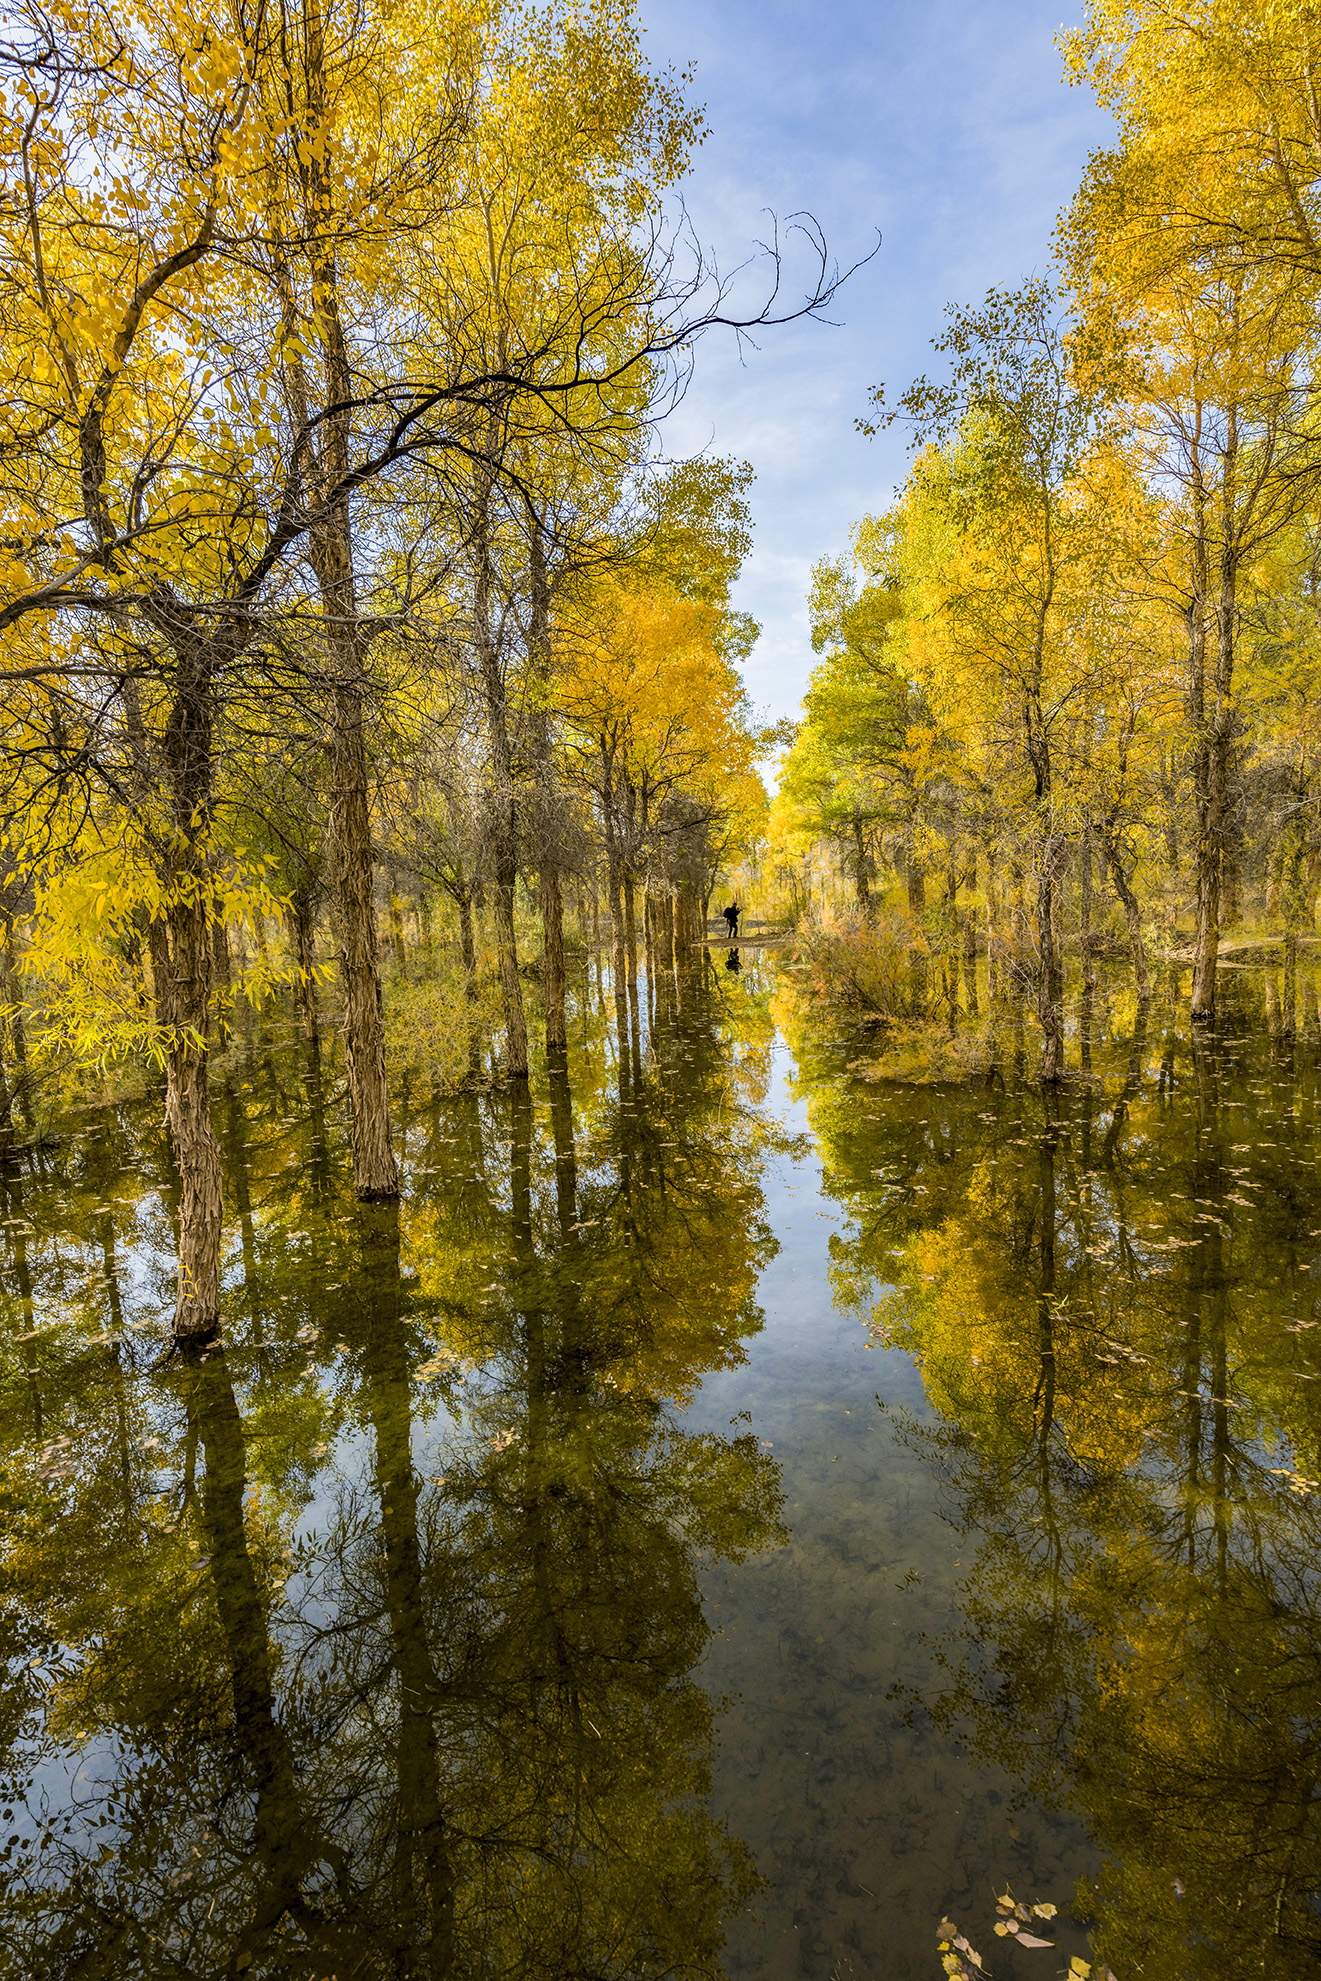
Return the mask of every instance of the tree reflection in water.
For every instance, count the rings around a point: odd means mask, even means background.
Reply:
[[[779,1473],[753,1439],[690,1434],[676,1409],[706,1368],[735,1362],[760,1319],[752,1289],[770,1248],[757,1177],[768,1142],[748,1106],[765,1031],[731,1062],[718,1042],[710,982],[669,979],[652,998],[650,1050],[643,1065],[636,1003],[627,1014],[615,1083],[596,1049],[574,1095],[563,1061],[550,1068],[546,1094],[437,1101],[422,1122],[425,1154],[447,1160],[400,1210],[346,1207],[328,1194],[327,1124],[318,1086],[312,1147],[288,1134],[290,1159],[250,1177],[253,1125],[229,1091],[223,1117],[231,1187],[244,1211],[229,1348],[153,1372],[124,1326],[99,1348],[71,1318],[25,1406],[11,1383],[4,1627],[11,1664],[2,1707],[9,1825],[0,1906],[13,1971],[35,1976],[695,1976],[718,1974],[726,1918],[756,1887],[747,1852],[707,1814],[713,1707],[694,1675],[710,1635],[696,1592],[699,1567],[779,1540]],[[86,1194],[108,1197],[112,1173],[88,1141]],[[68,1440],[52,1460],[49,1419]]]
[[[1299,1975],[1321,1959],[1321,1409],[1317,1287],[1321,1202],[1316,1143],[1317,1044],[1273,1040],[1248,984],[1238,1025],[1218,1041],[1166,1035],[1158,1080],[1143,1077],[1150,1013],[1141,1006],[1112,1031],[1109,1078],[1052,1096],[1011,1081],[1009,1092],[884,1092],[860,1083],[815,1110],[834,1191],[854,1209],[855,1235],[835,1250],[840,1292],[870,1311],[877,1337],[918,1355],[936,1420],[903,1422],[900,1434],[937,1468],[946,1517],[963,1538],[957,1624],[912,1705],[1016,1780],[1024,1800],[1075,1808],[1105,1859],[1096,1884],[1079,1895],[1100,1955],[1122,1978],[1147,1972],[1171,1981]],[[857,1094],[881,1108],[880,1130],[859,1134]]]

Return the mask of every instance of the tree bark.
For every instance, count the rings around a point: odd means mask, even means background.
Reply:
[[[477,565],[474,601],[474,641],[483,694],[491,759],[491,818],[497,955],[506,1029],[506,1072],[510,1078],[523,1079],[528,1075],[527,1027],[518,968],[515,916],[518,843],[516,793],[505,684],[502,677],[491,610],[493,572],[490,543],[489,501],[494,474],[496,443],[493,421],[489,427],[485,456],[478,470],[477,509],[474,537]]]
[[[203,844],[212,793],[214,653],[207,642],[176,631],[175,693],[162,744],[174,831],[165,860],[165,910],[152,945],[159,1022],[162,1028],[166,1068],[166,1113],[180,1184],[178,1257],[174,1333],[176,1341],[193,1343],[213,1338],[220,1324],[220,1256],[223,1209],[220,1148],[211,1118],[208,1084],[208,1038],[212,953],[209,873]]]
[[[1055,895],[1063,844],[1058,834],[1048,833],[1039,847],[1037,905],[1039,961],[1038,984],[1038,1017],[1043,1033],[1042,1079],[1050,1084],[1062,1079],[1064,1068],[1063,974],[1057,939]]]
[[[31,1083],[28,1064],[21,986],[16,965],[13,938],[13,915],[11,911],[5,913],[3,941],[4,991],[9,1007],[9,1028],[14,1066],[13,1099],[17,1102],[25,1127],[30,1133],[34,1124]]]
[[[870,896],[866,846],[861,815],[855,812],[852,821],[854,845],[856,899],[859,910],[866,918],[870,918]]]
[[[475,990],[475,979],[477,967],[471,899],[469,892],[465,890],[458,894],[457,903],[459,916],[461,952],[465,970],[468,976],[470,993]]]
[[[399,1194],[399,1174],[392,1150],[385,1058],[385,1028],[374,895],[374,870],[362,665],[369,642],[358,612],[347,482],[352,379],[338,301],[338,273],[334,253],[321,231],[325,214],[333,211],[329,159],[309,152],[302,171],[311,267],[312,309],[323,363],[326,413],[313,433],[292,283],[282,255],[277,258],[277,277],[285,331],[285,373],[296,429],[310,459],[309,478],[327,513],[309,533],[309,556],[318,582],[330,678],[329,736],[331,879],[345,1006],[345,1063],[351,1106],[351,1135],[355,1194],[364,1201],[389,1201]],[[324,111],[324,49],[319,13],[308,15],[309,113]]]
[[[223,920],[217,916],[212,925],[212,955],[213,979],[216,995],[216,1026],[218,1042],[222,1049],[228,1044],[230,1033],[229,1016],[232,1006],[232,968],[227,929]]]
[[[310,891],[300,887],[293,895],[291,906],[299,969],[297,991],[306,1037],[310,1040],[320,1037],[316,993],[314,926]]]
[[[1142,932],[1140,906],[1124,869],[1117,842],[1112,831],[1102,830],[1102,845],[1105,859],[1118,898],[1125,914],[1137,993],[1143,1003],[1150,998],[1151,991]]]
[[[331,770],[332,776],[331,816],[334,853],[333,881],[341,973],[345,998],[345,1063],[351,1102],[351,1135],[355,1194],[362,1201],[388,1201],[399,1196],[399,1175],[392,1148],[386,1073],[383,995],[380,976],[362,694],[356,684],[336,686],[332,702]]]
[[[970,1017],[979,1017],[979,997],[977,975],[978,958],[977,919],[974,907],[970,904],[965,915],[963,950],[963,965],[966,1001]],[[977,879],[975,864],[969,876],[969,884],[975,888]]]
[[[1222,543],[1221,593],[1216,612],[1216,668],[1209,708],[1206,692],[1206,604],[1209,588],[1204,494],[1198,479],[1194,483],[1193,585],[1189,619],[1190,641],[1190,714],[1199,736],[1194,761],[1194,785],[1198,833],[1196,852],[1196,922],[1191,1015],[1195,1024],[1214,1021],[1220,925],[1221,873],[1225,811],[1228,736],[1226,711],[1222,699],[1232,682],[1233,642],[1233,573],[1228,539]],[[1226,482],[1232,479],[1232,454],[1228,441],[1224,467]]]
[[[985,899],[986,921],[986,947],[988,971],[988,1001],[994,1011],[1001,995],[1001,951],[1000,902],[997,871],[994,859],[988,847],[986,853],[986,878]]]
[[[567,1049],[566,987],[560,857],[561,798],[554,779],[548,711],[551,667],[550,634],[550,594],[541,523],[534,520],[531,539],[531,595],[530,656],[540,693],[534,708],[531,739],[538,803],[539,846],[538,901],[543,931],[543,970],[546,1044],[548,1053]]]
[[[407,979],[407,960],[401,903],[398,894],[397,876],[391,865],[386,872],[392,940],[398,972],[401,980]]]

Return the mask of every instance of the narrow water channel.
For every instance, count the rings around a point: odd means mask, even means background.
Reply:
[[[1069,1082],[1046,1095],[1004,1049],[957,1080],[889,1079],[877,1036],[827,1022],[799,999],[790,967],[745,958],[647,986],[620,1053],[608,986],[579,984],[567,1073],[450,1096],[402,1084],[404,1199],[398,1213],[353,1206],[345,1158],[342,1068],[285,1024],[251,1021],[216,1071],[231,1235],[224,1348],[195,1363],[165,1359],[175,1218],[158,1096],[145,1089],[74,1117],[3,1171],[0,1961],[6,1974],[45,1977],[750,1977],[885,1981],[940,1975],[936,1925],[952,1917],[999,1975],[1051,1976],[1085,1953],[1126,1981],[1301,1975],[1321,1966],[1321,1705],[1318,1018],[1306,985],[1297,1037],[1283,1037],[1268,975],[1233,972],[1217,1039],[1193,1040],[1174,984],[1144,1012],[1118,979],[1075,1016]],[[1044,1951],[993,1935],[997,1892],[1058,1907]]]

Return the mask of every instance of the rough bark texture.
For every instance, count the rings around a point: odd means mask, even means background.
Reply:
[[[164,918],[153,924],[151,945],[159,1022],[163,1030],[166,1056],[166,1112],[180,1185],[178,1259],[174,1335],[179,1341],[210,1338],[218,1330],[221,1233],[223,1213],[220,1148],[211,1119],[208,1085],[208,1035],[212,953],[208,874],[201,839],[210,802],[213,763],[212,710],[214,654],[208,643],[177,631],[175,693],[162,744],[174,831],[166,861]]]
[[[345,1004],[345,1062],[351,1105],[351,1133],[355,1193],[363,1200],[391,1200],[399,1194],[399,1175],[391,1147],[383,1013],[374,894],[374,867],[365,725],[363,662],[369,641],[358,614],[347,489],[352,378],[339,308],[337,267],[331,247],[319,234],[322,214],[332,210],[328,159],[309,156],[303,167],[312,267],[312,306],[323,366],[326,415],[312,428],[291,283],[281,263],[279,269],[286,338],[285,371],[296,426],[309,458],[309,481],[327,510],[309,536],[309,553],[321,595],[323,627],[331,682],[328,743],[333,902]],[[318,15],[309,15],[307,69],[312,107],[317,108],[324,90],[324,53]]]

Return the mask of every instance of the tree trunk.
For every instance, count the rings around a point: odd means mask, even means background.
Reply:
[[[626,865],[623,872],[623,914],[625,946],[626,979],[631,992],[636,989],[638,978],[635,894],[633,875]]]
[[[9,1007],[9,1026],[15,1072],[12,1091],[29,1134],[34,1126],[31,1084],[28,1065],[21,985],[16,966],[13,937],[13,918],[11,912],[5,914],[3,937],[4,991]]]
[[[353,385],[338,303],[338,274],[333,250],[320,231],[333,207],[328,157],[310,154],[302,163],[307,238],[312,268],[312,307],[324,370],[326,414],[313,432],[292,283],[282,253],[277,249],[276,270],[285,334],[285,377],[296,429],[309,454],[309,482],[327,510],[308,536],[309,554],[321,596],[323,630],[331,679],[328,742],[332,892],[345,1004],[345,1063],[351,1106],[351,1135],[355,1194],[364,1201],[388,1201],[398,1196],[399,1176],[391,1145],[383,1005],[374,896],[374,870],[362,668],[369,640],[358,614],[348,496],[349,424]],[[311,111],[324,109],[324,53],[319,16],[310,15],[306,63]]]
[[[398,895],[396,874],[391,866],[386,872],[391,931],[396,963],[401,980],[406,979],[407,971],[406,951],[401,903]]]
[[[319,1038],[319,1030],[316,987],[313,915],[310,894],[305,887],[294,892],[291,905],[291,918],[293,922],[299,970],[297,990],[306,1036],[309,1040]]]
[[[1103,851],[1116,893],[1125,914],[1137,993],[1140,1000],[1147,1001],[1151,994],[1141,922],[1139,903],[1125,873],[1117,844],[1112,831],[1105,830],[1102,837]]]
[[[986,881],[985,900],[986,922],[986,946],[988,970],[988,1000],[993,1010],[1000,999],[1002,986],[1001,979],[1001,907],[997,881],[998,877],[995,863],[988,847],[986,855]]]
[[[213,655],[208,646],[185,637],[178,642],[174,698],[162,745],[175,831],[166,859],[164,912],[152,948],[158,1004],[166,1061],[166,1113],[180,1184],[178,1263],[174,1333],[176,1341],[194,1343],[214,1337],[220,1322],[220,1259],[223,1210],[220,1149],[211,1118],[208,1087],[208,1028],[212,958],[210,877],[202,838],[208,822],[213,770]]]
[[[960,1014],[958,991],[960,957],[962,948],[960,915],[957,898],[961,879],[952,863],[947,871],[945,913],[947,925],[945,951],[945,984],[949,1026],[952,1033],[956,1031]]]
[[[907,863],[906,877],[908,905],[911,913],[915,916],[920,916],[924,913],[926,905],[925,872],[922,866],[910,857]]]
[[[362,694],[356,685],[337,685],[333,697],[331,752],[331,814],[334,854],[334,895],[345,1006],[345,1063],[351,1103],[351,1134],[355,1194],[362,1201],[389,1201],[399,1195],[399,1175],[392,1149],[386,1071],[383,996],[380,976]]]
[[[0,1054],[0,1157],[4,1156],[12,1149],[14,1137],[10,1089],[5,1073],[2,1054]]]
[[[1295,1037],[1297,1023],[1297,994],[1296,990],[1298,935],[1306,910],[1306,847],[1302,821],[1307,798],[1306,781],[1301,767],[1296,767],[1289,793],[1289,817],[1282,851],[1281,886],[1285,928],[1284,955],[1284,991],[1282,1007],[1282,1030],[1289,1041]]]
[[[1205,691],[1205,642],[1206,552],[1204,515],[1199,505],[1195,518],[1195,576],[1191,632],[1192,716],[1200,734],[1194,770],[1198,831],[1196,854],[1197,919],[1194,956],[1191,1017],[1196,1024],[1214,1021],[1221,910],[1222,862],[1224,846],[1231,714],[1226,702],[1232,688],[1236,602],[1236,576],[1232,529],[1236,423],[1232,407],[1222,463],[1226,528],[1222,536],[1220,586],[1215,618],[1216,654],[1214,682],[1209,708]]]
[[[216,993],[216,1024],[218,1041],[222,1049],[228,1044],[230,1034],[229,1015],[232,1008],[232,969],[227,930],[224,921],[218,917],[212,924],[212,951],[213,977]]]
[[[489,537],[489,500],[494,471],[496,440],[493,421],[488,431],[486,454],[479,468],[474,538],[477,563],[474,608],[474,642],[483,690],[491,763],[491,829],[494,876],[494,912],[498,964],[506,1031],[506,1071],[510,1078],[522,1079],[528,1076],[527,1026],[518,967],[515,917],[518,843],[516,791],[506,698],[491,612],[493,574]]]
[[[861,816],[855,812],[852,821],[854,845],[856,902],[864,917],[870,918],[870,897],[866,847]]]
[[[611,922],[613,991],[622,1052],[626,1050],[627,937],[625,928],[623,865],[616,832],[607,824],[608,886],[608,904]]]
[[[541,689],[533,710],[531,737],[538,804],[538,905],[543,928],[545,1032],[548,1053],[567,1049],[566,989],[560,847],[562,801],[554,778],[548,714],[551,668],[550,633],[550,595],[540,520],[533,523],[531,542],[531,616],[529,647],[533,669]]]
[[[469,892],[465,889],[458,893],[457,902],[459,916],[461,953],[465,970],[469,979],[470,994],[475,992],[475,979],[477,966],[471,900]]]
[[[1167,867],[1171,875],[1177,878],[1180,870],[1180,855],[1176,801],[1176,782],[1172,755],[1161,754],[1159,778],[1162,803],[1162,825]]]
[[[1038,942],[1040,958],[1038,980],[1038,1016],[1043,1035],[1042,1079],[1053,1084],[1062,1078],[1064,1070],[1063,974],[1057,939],[1055,898],[1062,844],[1058,834],[1048,833],[1039,849],[1037,900]]]
[[[977,1017],[979,1013],[979,997],[977,977],[978,956],[977,919],[974,907],[970,904],[965,916],[963,951],[963,965],[966,1001],[970,1017]],[[975,888],[977,876],[975,865],[969,877],[969,884]]]

